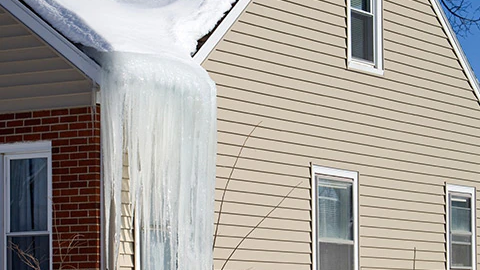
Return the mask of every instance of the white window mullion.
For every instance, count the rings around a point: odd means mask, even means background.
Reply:
[[[21,236],[19,237],[26,236],[42,236],[49,235],[50,233],[50,231],[26,231],[22,232],[11,232],[6,234],[7,236],[14,237]]]
[[[372,12],[368,12],[360,9],[354,8],[353,7],[351,8],[352,12],[353,12],[363,15],[371,17],[374,17],[374,14]]]

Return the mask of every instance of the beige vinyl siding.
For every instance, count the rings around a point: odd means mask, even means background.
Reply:
[[[301,1],[283,0],[254,0],[216,48],[203,65],[218,85],[218,143],[216,216],[227,180],[231,178],[225,198],[214,255],[215,269],[219,269],[237,245],[293,188],[292,194],[242,242],[227,264],[226,269],[310,269],[316,255],[312,253],[310,179],[310,164],[331,167],[359,172],[359,205],[360,269],[412,269],[413,249],[417,248],[416,269],[445,269],[446,260],[445,203],[445,183],[480,187],[478,175],[480,168],[480,106],[447,38],[428,0],[384,1],[384,35],[385,75],[379,76],[348,70],[346,66],[346,2],[342,0]],[[245,138],[260,120],[260,125],[248,140],[232,173],[232,169]],[[480,222],[480,210],[476,216]]]
[[[135,269],[135,259],[134,255],[135,249],[135,237],[133,219],[133,214],[131,210],[131,204],[129,194],[129,181],[130,183],[128,168],[128,155],[124,154],[124,159],[122,179],[122,198],[121,227],[120,246],[118,262],[118,270],[131,270]]]
[[[0,113],[5,112],[69,107],[88,106],[93,104],[92,94],[93,84],[89,79],[69,62],[61,56],[25,26],[18,21],[9,13],[0,6]]]

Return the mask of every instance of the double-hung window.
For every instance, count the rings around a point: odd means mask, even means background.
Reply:
[[[0,145],[0,178],[2,182],[1,189],[2,193],[1,208],[2,219],[1,226],[2,232],[0,261],[3,269],[28,270],[33,268],[28,263],[43,270],[51,269],[52,240],[51,227],[51,158],[50,143],[36,143],[5,145]]]
[[[476,258],[475,245],[475,192],[475,188],[451,185],[447,185],[447,199],[448,203],[447,212],[447,230],[448,234],[447,241],[447,261],[449,270],[472,269],[476,269],[475,256]]]
[[[317,166],[312,167],[313,198],[315,198],[313,205],[314,212],[313,223],[314,251],[317,255],[317,259],[314,263],[319,265],[313,269],[326,270],[332,269],[345,270],[358,270],[358,223],[357,184],[358,174],[355,172],[340,170]]]
[[[348,4],[348,67],[354,69],[361,70],[377,74],[383,74],[383,49],[382,26],[382,0],[347,0]]]

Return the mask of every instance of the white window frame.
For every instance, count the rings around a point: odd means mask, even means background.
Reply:
[[[317,270],[319,266],[319,258],[318,253],[319,243],[317,227],[318,226],[317,199],[317,185],[316,174],[329,175],[336,177],[347,178],[352,180],[352,193],[353,213],[352,213],[354,220],[353,232],[354,250],[354,270],[359,270],[359,237],[358,232],[359,228],[358,207],[358,172],[338,169],[328,167],[324,167],[312,164],[311,169],[311,189],[312,199],[311,203],[312,237],[312,269]]]
[[[471,198],[471,223],[472,233],[471,237],[472,249],[472,270],[477,270],[476,259],[476,199],[476,195],[475,188],[471,187],[455,185],[447,184],[446,187],[446,225],[447,253],[447,269],[450,270],[451,268],[451,246],[450,223],[450,199],[449,201],[450,194],[464,195]]]
[[[383,14],[382,10],[383,0],[371,0],[371,8],[373,16],[373,37],[374,41],[373,42],[374,50],[373,54],[374,59],[373,62],[366,61],[361,59],[354,58],[352,55],[352,37],[351,33],[352,29],[351,24],[351,15],[352,9],[351,4],[351,0],[347,0],[347,40],[348,38],[347,47],[347,63],[348,69],[356,70],[383,76],[384,72],[383,42]]]
[[[49,236],[49,270],[53,269],[52,223],[52,165],[51,142],[45,142],[40,142],[28,143],[8,144],[0,145],[0,178],[1,182],[0,187],[0,194],[2,194],[2,200],[0,200],[0,214],[1,218],[0,225],[0,229],[2,234],[0,242],[0,263],[3,269],[7,269],[7,262],[6,258],[7,246],[6,240],[10,221],[10,212],[9,205],[4,202],[9,200],[9,181],[5,180],[9,177],[9,168],[8,164],[10,159],[35,158],[47,158],[47,162],[48,166],[47,171],[47,179],[48,183],[47,192],[47,206],[48,218],[47,231],[35,231],[32,235],[44,234]],[[26,235],[29,233],[25,233],[21,235]]]

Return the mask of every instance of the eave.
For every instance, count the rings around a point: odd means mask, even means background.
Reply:
[[[100,83],[101,73],[101,67],[95,62],[33,12],[21,3],[17,1],[9,0],[0,0],[0,4],[45,41],[79,69],[86,75],[98,84]],[[239,0],[210,35],[204,44],[200,48],[193,57],[194,61],[200,64],[204,62],[251,2],[251,0]],[[478,101],[480,102],[480,86],[478,81],[443,10],[440,4],[439,0],[429,0],[455,52]]]
[[[77,47],[64,37],[37,15],[20,2],[9,0],[0,0],[0,5],[8,11],[21,22],[64,57],[69,61],[88,77],[92,79],[95,83],[99,84],[101,79],[101,67],[94,61],[80,50]]]

